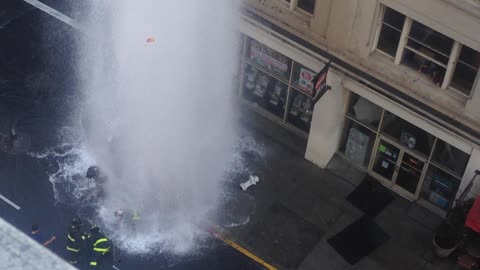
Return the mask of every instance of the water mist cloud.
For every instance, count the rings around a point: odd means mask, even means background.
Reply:
[[[222,192],[221,184],[230,165],[235,137],[235,129],[231,99],[233,75],[237,66],[237,13],[235,1],[216,0],[202,1],[117,0],[93,2],[91,15],[88,19],[88,34],[80,42],[82,60],[79,69],[85,95],[83,110],[79,112],[87,132],[88,150],[108,176],[106,191],[98,219],[122,246],[134,252],[146,252],[166,248],[182,252],[190,249],[199,233],[195,225],[204,221],[207,214],[214,209]],[[135,225],[134,233],[131,227],[119,225],[113,213],[117,209],[126,209],[138,212],[141,218]],[[156,42],[145,42],[152,36]]]

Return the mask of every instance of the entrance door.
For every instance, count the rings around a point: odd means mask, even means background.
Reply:
[[[374,176],[377,176],[383,183],[407,197],[414,199],[418,194],[425,166],[425,161],[418,157],[414,153],[402,146],[398,145],[386,138],[380,137],[378,142],[374,159],[371,169]]]
[[[397,147],[381,138],[379,141],[376,152],[375,157],[373,164],[372,170],[381,177],[384,181],[393,183],[394,178],[396,175],[398,166],[398,162],[400,154],[400,149]]]
[[[425,163],[419,159],[408,153],[403,152],[403,154],[397,176],[395,180],[395,185],[403,189],[408,193],[412,195],[416,195],[422,175]]]

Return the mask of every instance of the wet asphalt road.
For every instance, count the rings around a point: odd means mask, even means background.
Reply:
[[[57,133],[65,124],[78,96],[78,91],[75,76],[75,49],[73,43],[75,33],[73,29],[37,10],[32,10],[0,30],[0,56],[0,133],[6,134],[13,125],[17,131],[32,136],[31,152],[40,152],[60,143]],[[26,155],[15,156],[0,152],[0,193],[22,207],[18,211],[0,199],[0,217],[12,224],[20,230],[29,235],[32,223],[37,223],[44,234],[56,235],[57,239],[51,249],[65,259],[66,230],[71,219],[77,215],[77,209],[55,202],[51,183],[48,179],[48,173],[52,171],[51,164],[42,160]],[[216,239],[211,238],[204,248],[193,255],[178,257],[168,254],[158,254],[152,257],[131,256],[123,255],[121,251],[117,251],[115,265],[120,269],[179,269],[205,269],[254,270],[263,268],[239,252]],[[107,265],[102,269],[111,269],[111,265]],[[59,2],[49,1],[54,4]]]
[[[28,235],[32,223],[38,223],[43,234],[54,235],[58,238],[50,249],[64,258],[68,258],[64,248],[66,243],[66,230],[72,217],[76,216],[76,209],[60,204],[56,204],[53,198],[52,187],[48,179],[46,163],[36,158],[25,156],[12,156],[1,152],[0,157],[0,193],[10,199],[21,207],[20,211],[15,209],[3,201],[0,201],[0,216]],[[195,254],[184,256],[175,256],[171,254],[158,254],[148,257],[123,255],[121,250],[116,250],[115,266],[120,269],[140,269],[145,270],[152,269],[169,269],[176,270],[205,269],[258,270],[264,268],[231,247],[213,237],[203,244],[201,250],[197,250]],[[111,269],[111,263],[104,261],[104,267],[99,269]]]

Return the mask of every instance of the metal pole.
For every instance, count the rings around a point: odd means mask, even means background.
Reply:
[[[460,202],[462,205],[466,197],[470,191],[473,185],[475,179],[479,174],[480,176],[480,170],[475,170],[475,174],[472,178],[467,186],[459,197],[456,201],[456,204],[459,204]]]

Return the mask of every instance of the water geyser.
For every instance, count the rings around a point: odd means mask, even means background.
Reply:
[[[86,33],[79,42],[81,53],[79,71],[84,97],[77,115],[82,118],[88,140],[86,146],[89,155],[108,177],[105,188],[105,196],[101,201],[95,222],[101,223],[122,248],[135,253],[145,253],[167,249],[178,252],[186,252],[192,248],[201,231],[197,225],[204,224],[209,213],[217,206],[226,172],[230,165],[235,137],[234,113],[231,100],[233,78],[238,66],[236,58],[238,33],[236,29],[238,13],[236,1],[229,0],[189,1],[125,0],[95,1],[91,0],[91,13],[86,18]],[[120,224],[114,213],[118,208],[140,215],[140,220],[133,225]]]

